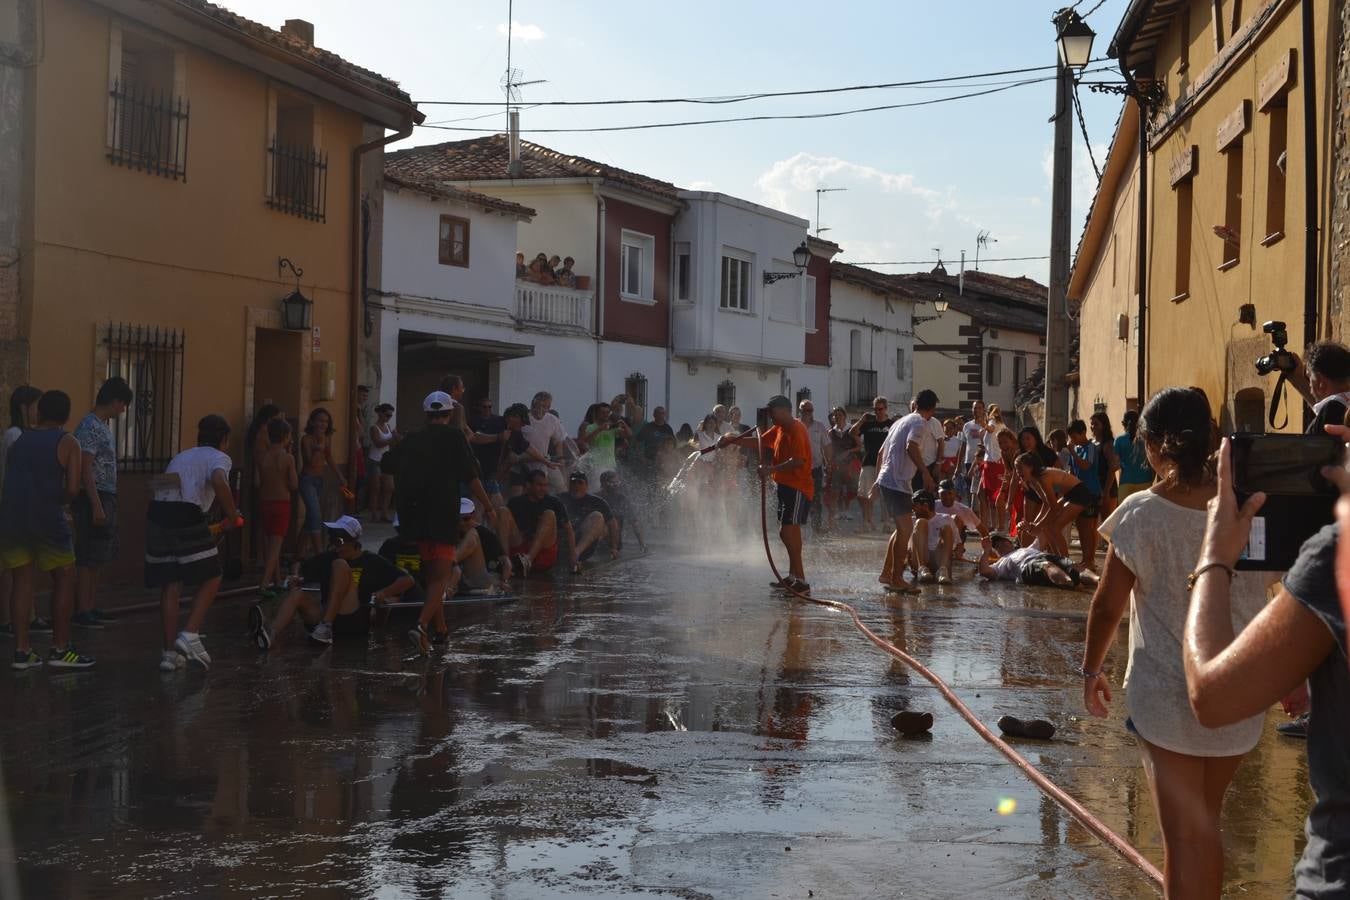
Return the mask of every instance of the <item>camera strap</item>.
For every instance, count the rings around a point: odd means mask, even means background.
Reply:
[[[1272,429],[1279,430],[1284,428],[1288,423],[1288,413],[1286,408],[1285,422],[1277,425],[1275,419],[1282,398],[1286,392],[1287,374],[1281,370],[1272,397],[1269,412],[1269,423]]]

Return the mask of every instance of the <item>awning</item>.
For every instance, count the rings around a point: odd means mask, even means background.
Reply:
[[[533,356],[535,351],[533,345],[501,341],[454,336],[430,335],[405,331],[400,334],[400,355],[408,355],[476,352],[497,359],[515,359]]]

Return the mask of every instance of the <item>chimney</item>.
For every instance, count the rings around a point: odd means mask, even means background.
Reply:
[[[314,24],[302,19],[287,19],[281,29],[282,33],[297,39],[309,47],[314,47]]]
[[[520,155],[519,110],[513,109],[509,113],[509,134],[508,138],[509,152],[508,175],[513,178],[520,177],[522,167]]]

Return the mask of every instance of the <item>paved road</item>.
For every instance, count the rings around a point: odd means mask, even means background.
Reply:
[[[409,658],[398,628],[362,646],[319,650],[296,639],[266,659],[242,635],[245,602],[222,602],[207,622],[213,670],[161,675],[153,619],[133,617],[84,641],[100,662],[88,673],[0,673],[6,714],[0,735],[8,804],[26,896],[39,897],[712,897],[1152,897],[1152,887],[1039,793],[946,707],[933,689],[871,648],[839,614],[776,598],[752,535],[698,546],[660,546],[650,555],[556,584],[534,583],[519,603],[458,616],[449,652],[430,663]],[[1076,675],[1088,595],[975,584],[966,573],[955,586],[889,602],[874,586],[882,544],[856,538],[813,544],[807,571],[821,596],[855,597],[872,626],[926,661],[989,723],[1003,713],[1047,716],[1061,725],[1055,742],[1022,745],[1028,757],[1157,861],[1161,854],[1151,799],[1118,709],[1109,721],[1081,721]],[[1266,738],[1241,768],[1226,815],[1230,889],[1250,897],[1288,896],[1309,794],[1302,745],[1274,736],[1272,717]],[[910,740],[895,735],[888,718],[900,708],[933,710],[938,719],[930,739]],[[1110,664],[1123,668],[1124,629]],[[1015,812],[999,815],[1000,800],[1015,800]]]

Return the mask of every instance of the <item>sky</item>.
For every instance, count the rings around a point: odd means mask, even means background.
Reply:
[[[939,255],[954,273],[964,250],[970,269],[979,250],[982,270],[1047,280],[1048,261],[985,262],[991,258],[1045,256],[1048,252],[1054,82],[1050,80],[964,100],[833,118],[727,124],[623,132],[530,134],[531,129],[594,127],[754,115],[795,115],[928,100],[1051,75],[1050,71],[982,79],[972,85],[876,90],[736,103],[530,108],[531,101],[711,97],[916,80],[1053,65],[1055,56],[1053,13],[1062,3],[1039,0],[845,0],[831,4],[793,0],[684,0],[677,7],[592,0],[513,0],[512,63],[532,85],[522,87],[522,132],[525,139],[672,182],[683,188],[719,191],[802,216],[816,226],[817,187],[847,189],[822,195],[820,224],[843,249],[837,259],[849,262],[919,262],[874,268],[889,272],[928,270]],[[247,0],[219,0],[235,12],[277,28],[289,17],[314,22],[317,44],[399,82],[416,101],[502,101],[503,108],[421,105],[428,122],[459,128],[504,129],[507,0]],[[1083,88],[1081,95],[1088,135],[1099,166],[1103,164],[1123,99]],[[1073,243],[1077,240],[1097,182],[1082,137],[1075,125]],[[1098,35],[1092,56],[1103,58],[1128,0],[1085,0],[1079,8]],[[466,139],[476,134],[423,127],[399,147]],[[1121,80],[1113,60],[1084,80]],[[985,230],[992,240],[977,249],[977,235]]]

